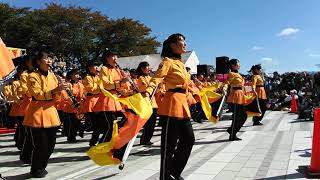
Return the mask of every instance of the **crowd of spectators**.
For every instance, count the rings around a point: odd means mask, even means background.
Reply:
[[[313,73],[299,72],[301,73],[291,72],[280,74],[275,72],[270,76],[265,76],[265,86],[269,99],[269,108],[272,110],[289,110],[293,96],[294,96],[298,104],[298,108],[299,118],[304,119],[308,118],[312,119],[312,114],[313,108],[319,106],[320,98],[319,100],[320,94],[320,73]]]

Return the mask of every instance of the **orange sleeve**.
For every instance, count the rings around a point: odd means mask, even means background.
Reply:
[[[113,82],[112,75],[113,77],[113,74],[109,72],[108,68],[104,66],[102,66],[100,73],[100,79],[102,80],[104,88],[107,90],[114,90],[120,87],[120,82]]]
[[[230,74],[229,72],[227,80],[224,82],[224,84],[223,88],[226,92],[228,89],[228,88],[231,84],[234,78],[233,74],[231,72]]]
[[[28,73],[25,72],[20,75],[20,79],[22,94],[24,94],[22,95],[27,94],[28,90],[27,82],[28,78]]]
[[[137,85],[139,92],[145,92],[148,86],[148,84],[147,80],[144,76],[140,76],[138,80],[137,81]]]
[[[13,81],[12,84],[11,89],[12,87],[12,94],[13,100],[17,103],[19,103],[20,99],[20,98],[22,95],[22,90],[20,81],[16,80],[17,81]]]
[[[80,94],[79,92],[80,98],[84,97],[85,91],[84,85],[80,82],[79,85],[79,90]]]
[[[74,84],[73,89],[73,93],[76,98],[81,99],[83,97],[84,93],[84,87],[82,83],[81,82],[77,82],[79,83]]]
[[[9,84],[7,85],[3,88],[3,93],[6,98],[11,101],[13,99],[12,92],[12,85]]]
[[[258,78],[258,77],[254,75],[252,78],[252,89],[254,90],[256,87],[257,82]]]
[[[159,66],[157,71],[156,72],[154,76],[150,81],[149,86],[146,90],[149,94],[152,94],[153,91],[162,80],[168,73],[172,65],[172,63],[171,62],[167,60],[163,60]]]
[[[32,73],[29,75],[28,84],[28,88],[31,94],[35,99],[40,100],[50,100],[52,99],[52,95],[51,93],[52,89],[42,89],[42,81],[40,75],[37,73]],[[50,83],[49,81],[48,83]]]
[[[94,93],[98,91],[99,91],[99,87],[97,83],[95,82],[93,77],[89,76],[86,76],[83,82],[83,86],[84,86],[86,92],[89,93]]]

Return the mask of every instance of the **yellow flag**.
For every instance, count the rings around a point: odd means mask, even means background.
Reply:
[[[256,98],[257,98],[255,94],[251,93],[252,94],[248,94],[244,96],[245,101],[246,111],[247,117],[252,117],[256,116],[260,117],[262,114],[261,115],[261,111],[258,107],[258,103],[257,105],[258,102]]]
[[[110,142],[101,143],[97,145],[90,148],[86,153],[89,157],[92,160],[97,164],[101,166],[110,165],[115,164],[113,165],[120,164],[120,160],[116,158],[113,158],[112,152],[111,151],[113,148],[116,142],[116,140],[118,136],[118,128],[117,121],[114,121],[113,128],[112,138]]]
[[[130,109],[134,111],[137,115],[143,119],[149,119],[151,116],[153,112],[152,106],[149,99],[146,97],[144,97],[139,93],[136,94],[125,98],[120,98],[115,96],[106,90],[104,89],[102,81],[100,81],[99,84],[101,91],[104,95],[120,102],[125,105]]]
[[[124,126],[120,130],[120,134],[118,131],[118,126],[116,121],[114,122],[113,129],[112,137],[110,142],[101,143],[91,148],[86,152],[89,157],[97,164],[101,166],[110,165],[115,165],[121,162],[118,158],[113,158],[113,151],[117,146],[117,149],[122,147],[125,144],[130,141],[134,135],[138,133],[145,123],[151,116],[153,112],[152,106],[148,98],[144,98],[140,93],[138,93],[129,97],[124,98],[120,98],[115,96],[106,90],[104,89],[102,81],[100,81],[99,84],[102,93],[106,96],[115,100],[119,101],[137,114],[132,117],[126,116],[128,119]],[[140,118],[135,118],[133,117],[138,117]]]
[[[149,119],[151,116],[153,112],[153,109],[150,101],[148,97],[144,97],[139,93],[136,94],[126,98],[119,98],[118,100],[122,103],[128,106],[128,108],[133,110],[140,118],[145,119]]]
[[[254,94],[247,94],[249,95],[244,95],[245,106],[246,105],[250,105],[248,104],[252,103],[253,99],[254,101],[256,97]]]
[[[217,84],[212,86],[204,88],[202,88],[200,92],[196,93],[197,94],[201,97],[201,105],[204,112],[208,120],[214,123],[218,122],[218,119],[213,116],[212,113],[212,108],[210,104],[209,99],[213,99],[217,100],[223,97],[219,94],[215,92],[218,88]]]

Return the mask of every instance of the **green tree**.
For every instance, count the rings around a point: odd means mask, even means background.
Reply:
[[[11,7],[6,4],[0,4],[0,31],[1,35],[8,46],[24,48],[29,48],[38,50],[44,47],[48,50],[52,51],[57,57],[67,62],[67,65],[74,64],[79,64],[83,67],[88,59],[97,59],[107,47],[108,48],[118,52],[120,56],[128,56],[155,53],[160,44],[156,41],[156,37],[151,37],[151,29],[138,21],[131,19],[121,18],[123,19],[110,20],[107,16],[103,15],[98,11],[92,11],[92,9],[73,6],[65,7],[58,4],[50,3],[46,8],[42,9],[19,8]]]
[[[10,7],[8,4],[0,3],[0,33],[1,37],[7,44],[7,45],[15,47],[21,47],[19,48],[25,47],[25,46],[30,38],[30,30],[27,25],[25,21],[25,17],[29,11],[29,8],[22,8]]]
[[[100,47],[112,49],[114,51],[118,52],[120,56],[129,56],[149,54],[156,53],[157,49],[160,45],[160,43],[156,41],[156,37],[150,37],[151,29],[147,27],[143,24],[138,21],[131,19],[124,18],[120,19],[111,21],[111,24],[109,24],[98,34]]]

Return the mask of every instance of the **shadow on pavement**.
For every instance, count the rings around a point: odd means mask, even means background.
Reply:
[[[0,167],[21,167],[30,166],[27,164],[23,164],[22,161],[18,160],[14,160],[16,161],[2,162],[0,163]]]
[[[110,178],[115,176],[119,174],[120,173],[116,173],[106,176],[93,179],[94,180],[101,180]]]
[[[197,142],[193,143],[196,145],[211,144],[219,143],[230,142],[228,139],[224,139],[222,140],[208,141]]]
[[[62,157],[50,158],[49,160],[49,164],[52,163],[70,162],[83,161],[89,160],[89,156],[71,156],[69,157]],[[28,164],[23,164],[22,161],[18,160],[15,161],[3,162],[0,163],[0,167],[22,167],[31,166]]]
[[[67,140],[59,142],[56,142],[56,144],[73,144],[75,143],[71,143],[67,142]],[[78,139],[77,143],[86,142],[90,141],[87,139]]]
[[[299,155],[301,157],[311,157],[311,153],[307,151],[311,151],[311,150],[309,147],[308,149],[300,150],[296,150],[293,152],[299,152],[304,153]]]
[[[85,146],[83,147],[68,148],[56,148],[55,147],[54,152],[87,152],[85,151],[89,150],[89,146]]]
[[[313,121],[309,121],[304,119],[296,119],[293,121],[288,122],[291,123],[313,123]]]
[[[9,156],[7,155],[11,156],[9,155],[15,155],[19,156],[20,155],[20,151],[3,151],[5,152],[1,152],[0,155],[1,156]],[[0,147],[2,147],[1,145]]]
[[[0,148],[8,148],[15,147],[15,145],[13,144],[9,145],[3,145],[5,146],[1,145],[0,144]]]
[[[160,155],[161,152],[160,149],[149,149],[145,151],[140,151],[133,153],[129,154],[131,155],[140,156],[149,156]]]
[[[89,157],[87,156],[70,156],[68,157],[62,157],[50,158],[49,160],[49,164],[52,163],[70,162],[84,161],[89,160]]]
[[[23,174],[12,176],[8,176],[4,177],[5,179],[6,180],[18,180],[31,179],[31,175],[29,173],[25,173]]]
[[[297,179],[304,178],[304,175],[302,173],[298,172],[297,173],[284,175],[270,177],[257,179],[255,180],[273,180],[288,179]]]

